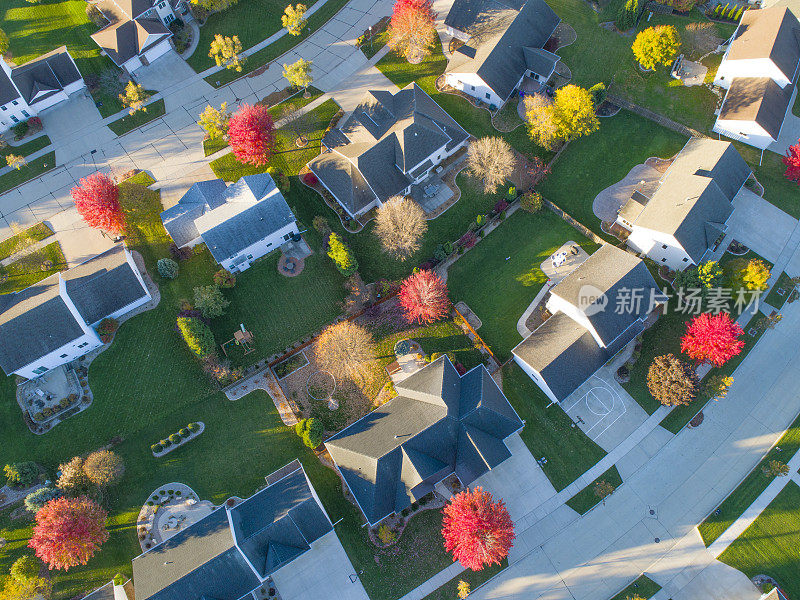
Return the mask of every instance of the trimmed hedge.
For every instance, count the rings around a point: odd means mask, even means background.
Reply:
[[[209,327],[199,319],[195,317],[178,317],[177,324],[180,332],[189,349],[198,357],[203,358],[215,354],[216,350],[216,344],[213,333]]]

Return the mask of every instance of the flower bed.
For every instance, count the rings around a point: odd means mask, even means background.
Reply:
[[[308,364],[310,364],[303,351],[299,351],[273,367],[273,371],[278,379],[282,379]]]
[[[205,427],[204,423],[200,422],[192,422],[185,427],[163,439],[159,442],[150,446],[151,451],[155,457],[160,457],[183,445],[198,436],[204,431]]]

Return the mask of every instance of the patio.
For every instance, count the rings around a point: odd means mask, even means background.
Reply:
[[[200,520],[211,513],[215,507],[209,500],[199,501],[197,495],[189,486],[177,482],[173,482],[160,487],[152,493],[148,501],[141,509],[137,521],[137,530],[142,551],[146,551],[166,540]]]
[[[680,55],[676,60],[671,71],[672,77],[681,81],[683,85],[688,87],[701,85],[705,82],[705,78],[708,71],[707,67],[698,62],[691,61]]]
[[[592,206],[593,213],[603,222],[612,223],[616,220],[620,210],[625,207],[635,191],[649,197],[656,189],[662,173],[648,164],[636,164],[622,180],[604,189],[594,198]],[[637,215],[631,215],[631,222]]]
[[[548,278],[547,285],[551,287],[555,285],[586,260],[589,256],[587,252],[578,244],[571,239],[560,247],[551,255],[541,263],[541,269]]]
[[[77,375],[73,369],[65,364],[49,371],[43,375],[35,379],[27,381],[17,387],[17,397],[18,403],[23,411],[27,411],[36,422],[43,422],[55,417],[60,413],[70,407],[79,403],[83,394],[83,390]]]
[[[397,359],[385,367],[393,383],[398,383],[415,373],[428,364],[424,358],[424,353],[421,347],[416,341],[406,339],[398,341],[395,345],[394,350]]]
[[[427,215],[432,213],[453,198],[454,194],[451,188],[443,182],[441,174],[432,174],[422,182],[411,186],[411,196],[423,209]]]
[[[283,275],[289,277],[294,277],[300,274],[304,268],[304,260],[313,253],[306,241],[301,237],[297,242],[291,239],[280,247],[281,255],[277,265],[278,272]]]

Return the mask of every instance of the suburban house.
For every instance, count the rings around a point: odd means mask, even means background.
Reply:
[[[10,67],[0,55],[0,132],[7,130],[17,124],[37,115],[42,111],[64,100],[86,87],[82,77],[66,47],[62,46],[20,66]]]
[[[367,596],[341,544],[325,510],[300,463],[296,460],[266,478],[267,486],[243,501],[229,501],[132,560],[135,600],[259,600],[269,598],[267,589],[275,587],[281,600],[369,600]]]
[[[395,94],[385,91],[368,91],[340,128],[333,129],[323,137],[322,143],[327,150],[308,163],[309,168],[352,218],[356,218],[371,209],[379,206],[395,195],[416,195],[419,185],[441,161],[451,156],[466,144],[469,135],[414,82]]]
[[[185,14],[188,10],[184,0],[104,0],[97,5],[110,24],[90,36],[100,48],[102,53],[106,55],[119,67],[132,73],[138,69],[151,63],[172,49],[170,41],[173,33],[167,28],[177,17],[175,10]]]
[[[7,375],[15,374],[30,379],[78,358],[101,346],[102,342],[95,329],[104,318],[117,318],[148,302],[151,297],[141,273],[129,251],[120,243],[106,251],[71,269],[53,275],[21,291],[0,296],[0,366]]]
[[[715,250],[726,232],[728,220],[733,211],[732,201],[753,172],[731,143],[709,139],[692,138],[686,144],[661,179],[657,188],[650,198],[637,190],[619,212],[616,223],[631,232],[626,242],[630,248],[673,270],[683,271],[690,266],[700,264],[708,253]]]
[[[715,77],[714,84],[727,89],[713,131],[764,150],[778,139],[796,85],[800,60],[800,24],[794,14],[785,7],[773,6],[765,9],[745,11]]]
[[[221,179],[198,182],[192,185],[176,205],[160,213],[164,226],[178,247],[191,247],[204,242],[215,259],[224,268],[232,272],[244,271],[257,259],[276,249],[289,240],[298,238],[299,230],[295,217],[271,176],[265,173],[245,176],[229,186]]]
[[[398,395],[324,442],[343,479],[371,526],[401,510],[433,491],[436,484],[454,473],[464,487],[511,456],[504,440],[523,427],[523,423],[485,367],[480,365],[460,376],[446,354],[394,385]]]
[[[547,311],[552,315],[512,350],[514,360],[554,403],[563,401],[616,354],[643,332],[660,311],[660,306],[666,301],[645,264],[635,256],[607,243],[590,256],[550,290],[550,296],[546,303]]]
[[[445,71],[445,80],[447,84],[493,107],[501,107],[518,88],[524,93],[539,92],[552,75],[559,60],[558,56],[544,49],[561,20],[544,0],[455,0],[445,20],[447,33],[465,43],[454,51]]]

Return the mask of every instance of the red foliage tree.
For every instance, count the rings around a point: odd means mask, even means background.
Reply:
[[[405,312],[406,319],[410,322],[417,322],[421,324],[431,323],[446,316],[449,306],[448,291],[446,285],[436,273],[430,270],[423,270],[413,274],[403,281],[399,294],[399,301]]]
[[[108,539],[109,535],[105,525],[107,514],[95,501],[85,496],[74,498],[58,498],[47,503],[36,513],[33,534],[28,545],[35,550],[36,555],[48,565],[50,569],[60,569],[67,570],[71,567],[86,564],[103,543]]]
[[[242,104],[239,109],[231,118],[228,129],[229,144],[237,160],[243,163],[254,165],[266,165],[274,147],[274,124],[266,106]]]
[[[784,176],[791,181],[796,181],[800,186],[800,139],[798,143],[789,147],[786,156],[782,159],[787,168]]]
[[[388,44],[391,48],[408,57],[421,57],[428,53],[435,40],[436,32],[434,24],[436,15],[433,10],[431,0],[397,0],[394,5],[389,28],[389,37]]]
[[[117,185],[108,175],[96,172],[80,180],[80,185],[75,187],[71,191],[71,195],[76,205],[77,210],[86,223],[91,227],[112,233],[122,233],[125,228],[125,218],[119,200],[119,190]]]
[[[491,494],[478,487],[471,491],[467,490],[456,495],[443,509],[444,517],[442,533],[446,550],[452,552],[454,557],[464,567],[477,571],[487,565],[498,564],[507,556],[515,538],[513,524],[503,501],[494,502]]]
[[[738,339],[743,333],[742,328],[732,320],[729,314],[721,313],[714,315],[706,313],[698,315],[687,324],[686,333],[681,340],[681,350],[691,358],[701,363],[708,363],[717,366],[721,366],[731,358],[739,354],[744,346],[744,341]]]

